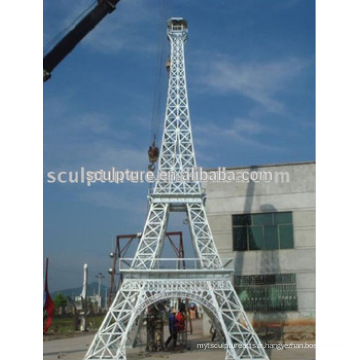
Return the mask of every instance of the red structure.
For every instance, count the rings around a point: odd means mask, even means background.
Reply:
[[[45,298],[43,308],[43,334],[45,334],[50,326],[52,321],[54,310],[54,303],[50,295],[50,293],[48,287],[48,258],[46,258],[46,266],[45,277],[44,296]]]
[[[118,260],[125,258],[128,250],[135,239],[139,240],[142,234],[127,234],[123,235],[116,235],[116,243],[115,252],[110,254],[110,256],[113,260],[112,268],[109,269],[110,279],[110,288],[108,300],[108,307],[112,303],[113,299],[123,280],[123,277],[120,271],[119,280],[117,286],[115,284],[115,279],[117,264]],[[184,250],[183,243],[182,232],[166,232],[165,236],[168,240],[178,259],[178,269],[182,268],[182,270],[186,268],[184,256]],[[178,242],[174,241],[174,237],[178,237]]]

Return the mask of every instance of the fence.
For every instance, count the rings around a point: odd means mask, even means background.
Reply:
[[[274,312],[295,311],[298,309],[296,284],[296,274],[279,274],[277,275],[266,275],[244,276],[239,276],[235,277],[235,289],[246,311],[257,312]]]

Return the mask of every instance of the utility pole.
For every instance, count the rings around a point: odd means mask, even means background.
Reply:
[[[84,272],[83,283],[83,287],[81,295],[82,308],[80,312],[80,331],[86,331],[87,325],[87,296],[88,276],[88,265],[84,263]]]
[[[99,312],[101,309],[102,303],[101,298],[102,300],[101,293],[101,286],[102,280],[104,277],[104,276],[101,272],[99,273],[95,276],[98,280],[98,300]]]
[[[99,274],[95,276],[98,280],[98,294],[101,298],[101,286],[102,280],[104,277],[104,275],[100,272]]]

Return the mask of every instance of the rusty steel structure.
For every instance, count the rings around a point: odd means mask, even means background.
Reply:
[[[123,280],[123,272],[116,273],[116,269],[119,262],[122,261],[127,262],[126,257],[128,251],[134,240],[138,240],[139,241],[141,237],[141,233],[137,233],[135,234],[129,234],[117,235],[116,238],[115,251],[110,253],[110,257],[113,261],[112,266],[109,270],[110,278],[110,286],[108,300],[108,308],[111,305],[113,298],[117,291],[120,287]],[[186,267],[185,255],[183,241],[183,235],[181,231],[176,231],[172,232],[166,232],[165,237],[169,242],[178,260],[178,269],[185,269]],[[119,279],[116,286],[115,275],[119,275]],[[178,237],[178,243],[172,238]]]

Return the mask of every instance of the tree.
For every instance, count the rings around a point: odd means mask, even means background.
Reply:
[[[58,293],[57,293],[54,299],[55,309],[57,309],[58,312],[61,316],[64,312],[64,310],[67,304],[67,300],[65,296],[60,292]]]

